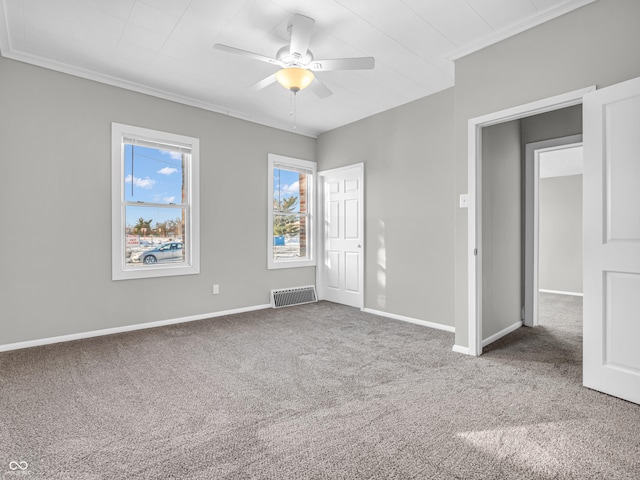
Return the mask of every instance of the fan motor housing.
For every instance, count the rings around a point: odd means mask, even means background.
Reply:
[[[313,61],[313,55],[311,51],[307,50],[306,54],[302,56],[298,56],[297,54],[290,54],[290,48],[288,45],[279,49],[276,55],[276,59],[284,63],[288,67],[306,67],[309,63]]]

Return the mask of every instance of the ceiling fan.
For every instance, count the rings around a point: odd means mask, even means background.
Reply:
[[[279,49],[274,58],[269,57],[222,44],[215,44],[214,48],[223,51],[247,57],[281,67],[280,70],[249,87],[252,90],[259,90],[277,82],[281,85],[295,94],[308,86],[319,98],[325,98],[332,94],[331,90],[314,77],[314,72],[346,70],[373,69],[375,64],[374,57],[343,58],[339,59],[315,60],[312,53],[308,48],[315,25],[315,19],[299,14],[295,14],[287,30],[290,36],[290,44]]]

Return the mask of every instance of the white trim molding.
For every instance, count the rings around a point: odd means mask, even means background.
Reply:
[[[339,289],[329,289],[327,282],[327,265],[326,261],[317,262],[316,273],[316,286],[320,299],[351,305],[362,310],[364,306],[365,285],[364,274],[366,253],[365,230],[365,162],[357,163],[317,172],[317,207],[316,211],[317,225],[317,257],[326,260],[328,253],[326,249],[329,241],[328,232],[329,213],[327,208],[330,194],[327,190],[327,177],[331,177],[335,181],[337,176],[341,183],[347,178],[356,179],[360,184],[358,199],[357,229],[360,233],[358,269],[358,283],[361,287],[358,292],[354,291],[347,292]]]
[[[595,90],[596,86],[589,86],[584,88],[474,118],[468,120],[468,192],[469,196],[467,229],[468,241],[467,250],[468,256],[468,347],[470,355],[479,356],[482,352],[482,260],[483,251],[481,242],[482,238],[482,193],[481,189],[482,161],[482,128],[551,111],[570,106],[581,104],[583,96]]]
[[[348,165],[320,171],[317,172],[318,177],[325,175],[329,175],[337,173],[347,172],[355,168],[361,168],[364,173],[364,168],[365,162],[359,162],[352,164]]]
[[[4,46],[9,44],[7,30],[0,28],[0,49],[3,57],[73,76],[147,95],[185,105],[199,108],[223,115],[257,124],[291,132],[291,124],[283,121],[275,120],[260,116],[254,116],[246,112],[230,109],[224,106],[186,95],[177,94],[165,90],[122,78],[101,73],[17,50]],[[299,126],[294,133],[316,139],[320,133],[307,130]],[[0,24],[2,19],[0,15]]]
[[[267,160],[268,169],[267,210],[267,233],[266,237],[267,249],[268,270],[277,269],[316,266],[316,255],[317,205],[316,200],[317,162],[270,153]],[[276,215],[274,190],[275,186],[274,172],[275,168],[297,172],[301,175],[306,175],[306,212],[292,212],[291,215],[298,215],[307,219],[307,232],[306,236],[307,242],[305,257],[297,257],[276,259],[274,249],[274,215]],[[303,193],[299,191],[299,198]],[[278,185],[278,189],[282,186]]]
[[[525,144],[525,274],[525,309],[524,326],[534,327],[538,325],[539,262],[539,187],[540,153],[549,151],[575,147],[582,144],[583,134],[572,135]]]
[[[482,341],[482,346],[484,347],[494,342],[518,329],[523,326],[522,321],[518,321],[493,335]]]
[[[111,184],[112,230],[112,280],[142,279],[171,276],[200,274],[200,225],[199,198],[199,138],[113,122],[112,127],[111,169],[112,175]],[[125,145],[143,141],[142,146],[147,146],[151,143],[157,145],[158,150],[170,149],[182,156],[183,168],[182,201],[175,200],[176,204],[135,202],[131,198],[127,201],[125,191]],[[127,222],[126,213],[128,208],[135,208],[138,204],[143,208],[162,208],[172,206],[182,209],[182,222],[185,229],[181,238],[171,241],[183,243],[185,254],[184,261],[173,263],[159,263],[152,265],[130,263],[127,257]]]
[[[466,355],[470,355],[470,353],[468,347],[466,347],[458,345],[454,345],[452,349],[453,352],[462,354]]]
[[[367,308],[363,308],[362,311],[368,313],[401,321],[431,328],[445,331],[455,333],[455,327],[437,323],[421,320],[405,316],[390,313]]]
[[[577,292],[560,291],[554,290],[542,289],[537,290],[541,293],[546,293],[562,295],[575,296],[583,297],[583,293]]]
[[[209,319],[224,316],[271,308],[270,304],[265,304],[216,312],[151,322],[104,329],[46,338],[14,343],[10,344],[0,345],[0,352],[15,350],[71,341],[109,335],[165,326]]]
[[[511,37],[577,9],[594,2],[596,0],[568,0],[535,16],[515,25],[498,30],[463,47],[457,49],[445,56],[449,60],[454,61],[494,44]]]

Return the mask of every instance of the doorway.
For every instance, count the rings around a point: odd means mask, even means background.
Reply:
[[[524,279],[524,326],[535,327],[539,322],[540,291],[553,295],[582,295],[582,175],[583,171],[582,150],[582,135],[574,135],[526,144],[525,149],[525,228],[524,250],[525,254]],[[552,297],[545,295],[547,301]]]
[[[567,107],[581,104],[584,95],[595,90],[595,86],[582,89],[524,105],[469,120],[468,137],[469,151],[468,174],[469,200],[468,209],[468,246],[469,250],[468,261],[469,282],[468,295],[469,302],[468,345],[467,353],[478,357],[482,352],[483,344],[482,323],[483,254],[482,229],[483,218],[482,213],[482,128],[557,110]]]
[[[319,194],[319,218],[321,222],[319,245],[320,253],[319,263],[316,270],[316,283],[320,299],[355,307],[362,309],[364,304],[364,164],[360,163],[350,166],[318,172]]]
[[[599,89],[593,87],[469,120],[469,209],[468,222],[469,248],[469,354],[479,356],[482,352],[482,311],[478,308],[481,304],[482,280],[482,234],[481,197],[477,176],[482,170],[482,127],[557,109],[565,106],[582,104],[584,119],[584,148],[583,213],[584,250],[583,386],[640,404],[640,358],[637,347],[638,330],[637,313],[640,304],[637,293],[640,285],[640,257],[637,252],[640,229],[637,222],[639,208],[637,187],[640,176],[637,160],[638,144],[637,130],[640,123],[640,77]]]

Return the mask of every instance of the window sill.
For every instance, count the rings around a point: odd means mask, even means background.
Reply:
[[[273,261],[269,262],[268,269],[281,269],[288,268],[309,267],[316,267],[316,260],[307,260],[305,261],[301,260],[298,261]]]

